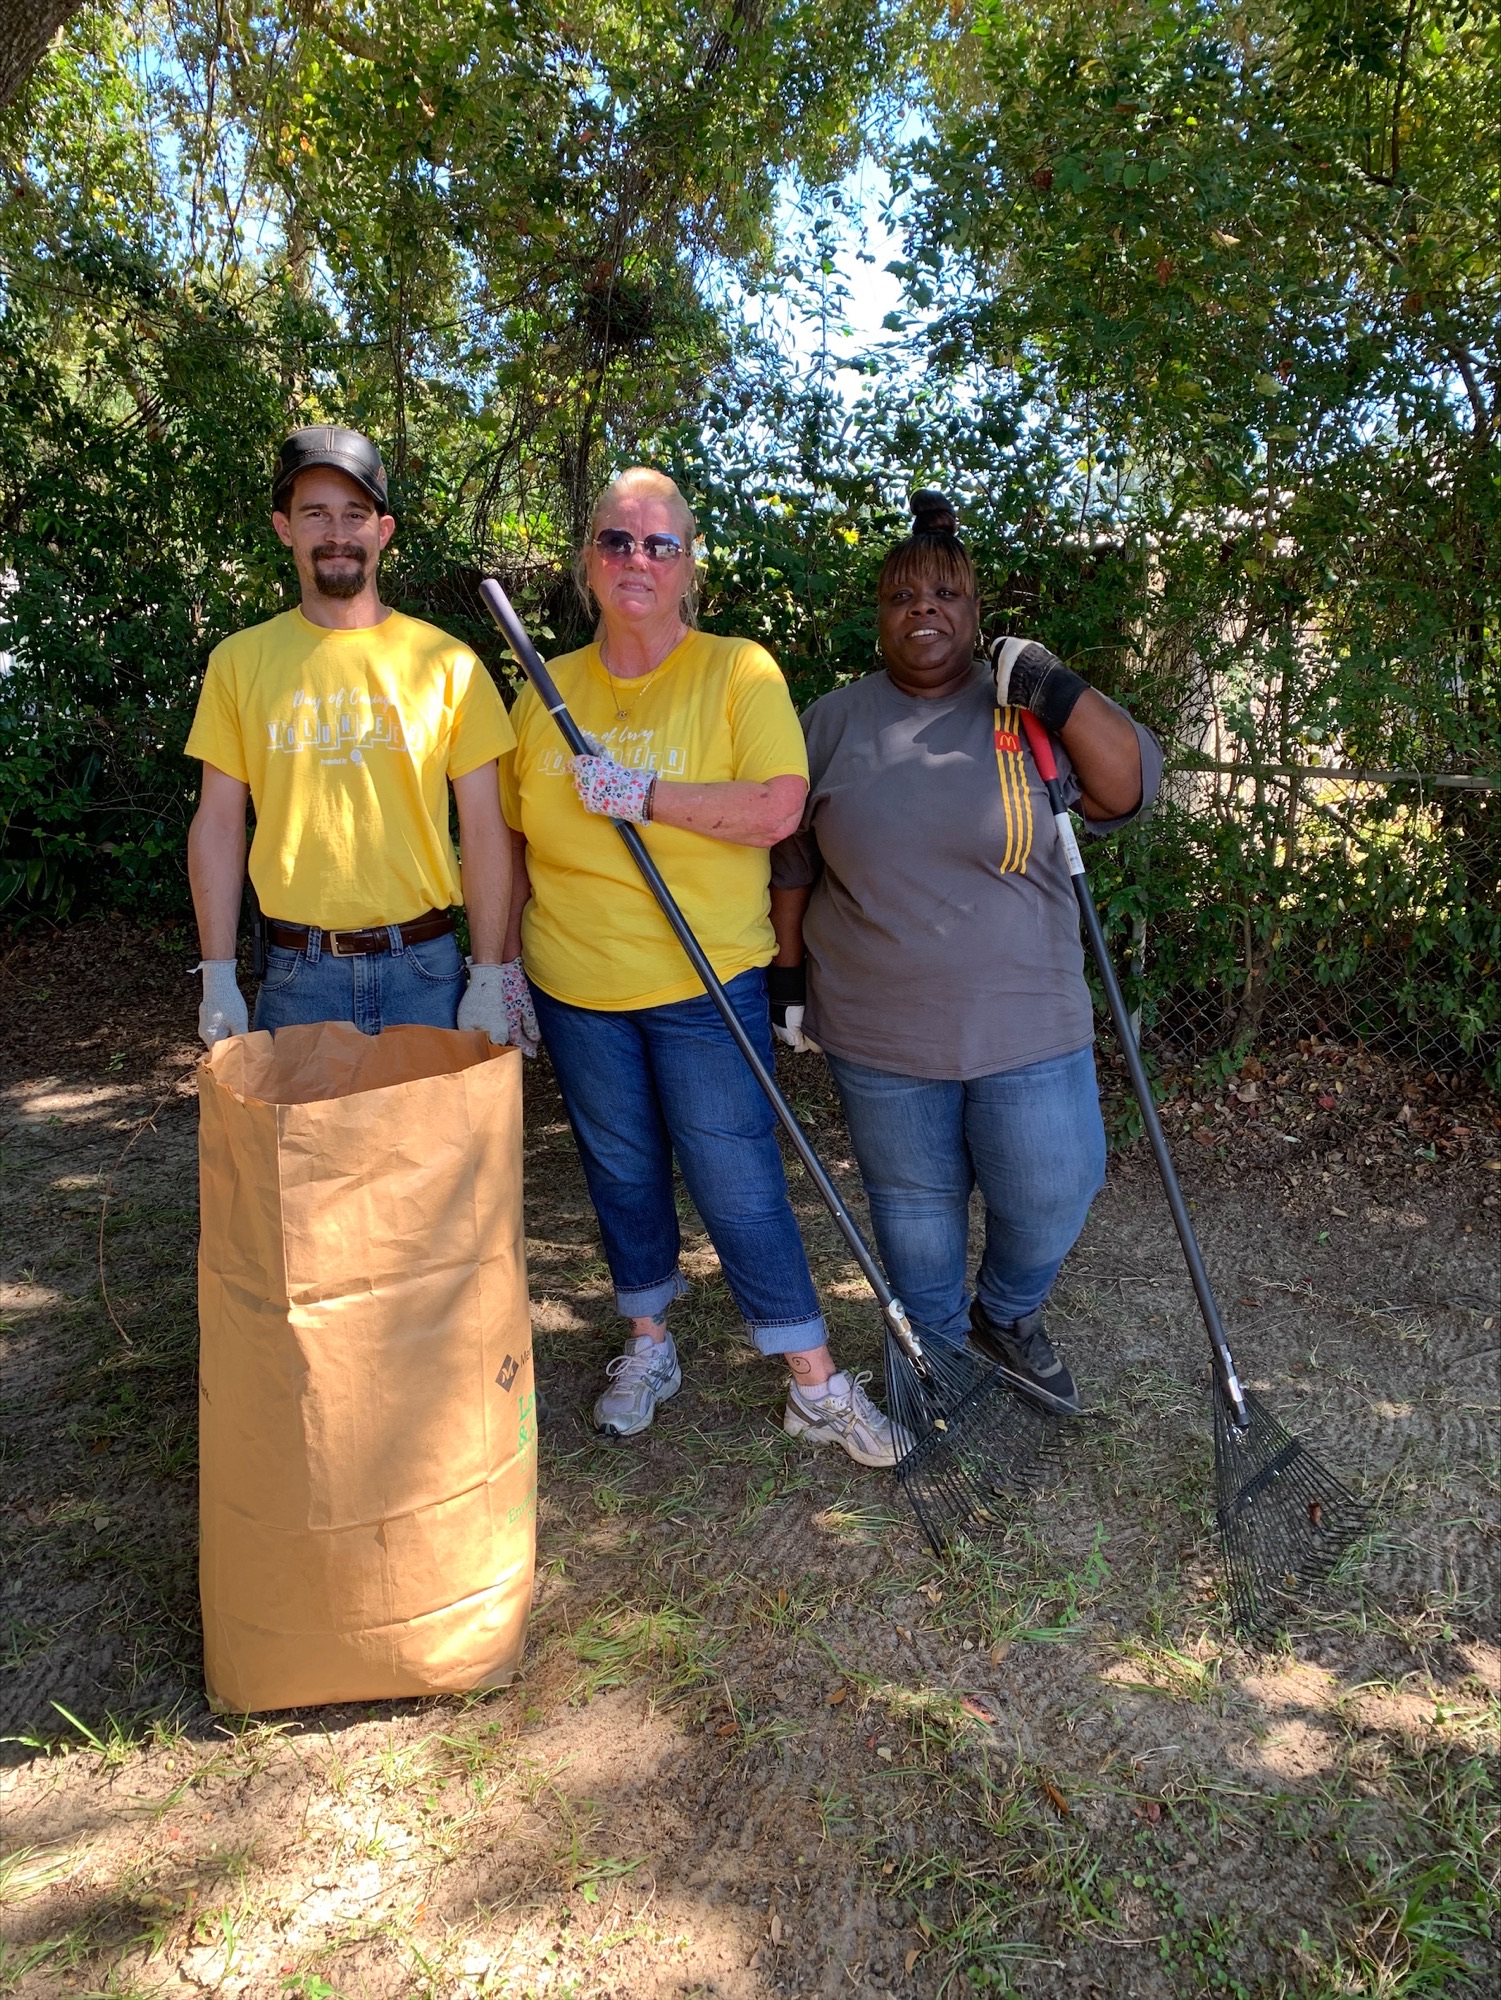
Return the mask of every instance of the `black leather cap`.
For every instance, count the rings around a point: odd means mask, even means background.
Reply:
[[[355,481],[382,513],[390,512],[385,468],[374,443],[358,431],[337,425],[318,425],[296,430],[284,441],[277,456],[272,495],[274,508],[281,509],[293,479],[307,469],[325,467],[339,470]]]

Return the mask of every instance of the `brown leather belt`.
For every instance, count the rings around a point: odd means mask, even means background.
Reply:
[[[335,956],[376,954],[391,951],[390,928],[383,926],[372,926],[360,929],[322,932],[321,950]],[[433,910],[396,928],[403,945],[415,945],[453,932],[455,924],[454,912]],[[267,943],[278,948],[306,952],[310,933],[309,927],[266,918],[265,928]]]

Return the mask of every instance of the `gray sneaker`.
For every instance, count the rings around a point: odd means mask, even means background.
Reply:
[[[872,1467],[890,1467],[912,1447],[912,1439],[874,1404],[863,1388],[870,1378],[868,1371],[853,1376],[840,1370],[816,1390],[791,1385],[782,1425],[787,1434],[817,1443],[836,1443],[857,1463]]]
[[[593,1422],[597,1431],[619,1437],[633,1436],[651,1426],[658,1404],[667,1401],[680,1390],[683,1381],[673,1338],[670,1333],[659,1343],[648,1336],[632,1337],[625,1352],[611,1362],[607,1370],[608,1385],[593,1407]]]

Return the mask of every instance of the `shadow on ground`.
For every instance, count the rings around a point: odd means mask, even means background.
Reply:
[[[747,1351],[708,1245],[693,1235],[694,1291],[676,1322],[688,1386],[650,1435],[626,1450],[598,1444],[584,1419],[615,1330],[597,1237],[546,1065],[528,1073],[528,1243],[540,1379],[547,1397],[537,1609],[523,1679],[500,1696],[299,1714],[230,1727],[202,1703],[194,1573],[195,1108],[187,940],[99,924],[13,947],[4,962],[3,1177],[3,1405],[0,1992],[609,1995],[1410,1995],[1494,1990],[1496,1354],[1496,1121],[1454,1162],[1379,1157],[1228,1142],[1184,1163],[1245,1376],[1374,1505],[1375,1533],[1320,1606],[1260,1651],[1228,1632],[1214,1545],[1203,1338],[1154,1181],[1136,1155],[1121,1156],[1059,1289],[1056,1318],[1097,1409],[1043,1490],[1008,1503],[991,1547],[936,1560],[884,1481],[784,1438],[775,1372]],[[841,1356],[874,1367],[879,1327],[838,1241],[796,1190]],[[804,1058],[784,1074],[853,1199],[846,1144],[822,1065]]]

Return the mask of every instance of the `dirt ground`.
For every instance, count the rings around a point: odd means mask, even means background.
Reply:
[[[1213,1089],[1179,1080],[1167,1120],[1248,1382],[1373,1508],[1374,1531],[1307,1615],[1254,1651],[1229,1632],[1215,1544],[1204,1341],[1150,1162],[1123,1150],[1059,1286],[1055,1320],[1095,1409],[1040,1489],[1009,1502],[990,1545],[935,1560],[887,1480],[784,1438],[776,1372],[747,1351],[711,1251],[693,1236],[693,1292],[674,1318],[688,1381],[649,1436],[624,1449],[595,1441],[586,1413],[618,1331],[593,1221],[546,1064],[528,1070],[528,1248],[544,1419],[537,1603],[523,1676],[500,1695],[223,1721],[202,1700],[195,1564],[195,1105],[189,941],[106,920],[0,944],[0,1434],[0,1994],[452,1996],[1030,1996],[1444,1996],[1497,1991],[1497,1434],[1501,1127],[1494,1102],[1456,1077],[1403,1074],[1362,1051],[1314,1045],[1268,1052]],[[793,1186],[842,1358],[878,1366],[877,1316],[805,1183]],[[788,1057],[783,1077],[854,1201],[858,1191],[823,1065]]]

